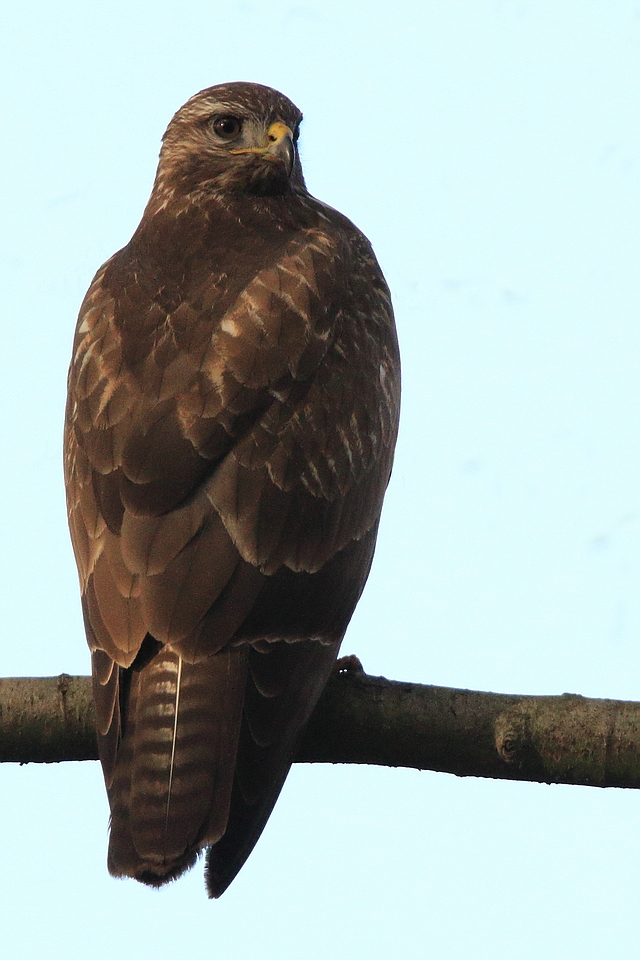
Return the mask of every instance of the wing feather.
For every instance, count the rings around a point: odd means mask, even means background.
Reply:
[[[86,297],[78,324],[69,381],[65,450],[69,519],[80,576],[88,640],[91,645],[100,749],[112,809],[110,871],[157,885],[187,869],[203,846],[214,845],[206,868],[210,893],[217,897],[237,872],[261,832],[288,772],[297,738],[323,688],[370,567],[381,505],[391,468],[399,404],[398,357],[388,292],[366,240],[344,219],[308,198],[298,211],[307,226],[255,241],[263,246],[245,252],[243,232],[233,270],[223,265],[238,225],[227,222],[227,243],[222,246],[198,217],[182,219],[179,230],[161,215],[142,225],[131,244],[100,269]],[[162,236],[162,257],[153,253]]]

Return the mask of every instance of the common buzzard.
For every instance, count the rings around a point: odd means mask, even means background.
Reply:
[[[183,873],[207,847],[206,881],[210,896],[218,897],[235,876],[259,837],[287,775],[300,734],[332,670],[344,633],[369,573],[384,494],[390,476],[399,412],[399,358],[389,293],[371,247],[351,221],[306,192],[297,146],[301,113],[290,100],[269,87],[234,82],[200,91],[177,112],[165,133],[154,188],[133,239],[100,268],[81,306],[69,376],[65,439],[65,469],[70,527],[80,578],[86,632],[91,652],[100,754],[111,810],[108,870],[157,886]],[[346,123],[330,132],[333,148],[344,139]]]

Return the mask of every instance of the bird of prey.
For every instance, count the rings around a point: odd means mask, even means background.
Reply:
[[[181,874],[208,848],[205,874],[209,896],[222,894],[255,845],[287,776],[299,737],[334,667],[340,644],[369,573],[385,489],[390,476],[399,414],[399,356],[389,292],[369,242],[347,218],[307,193],[297,148],[301,113],[289,99],[269,87],[241,82],[213,86],[195,95],[174,115],[164,136],[153,192],[132,240],[99,269],[80,309],[69,375],[65,438],[65,471],[70,529],[79,572],[85,625],[91,656],[100,755],[111,809],[108,870],[157,887]],[[328,131],[329,146],[344,153],[349,119],[345,117]]]

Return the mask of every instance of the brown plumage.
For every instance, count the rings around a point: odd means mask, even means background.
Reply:
[[[209,895],[219,896],[237,873],[261,833],[290,767],[297,740],[324,687],[370,568],[382,502],[391,469],[399,409],[399,360],[389,293],[369,243],[347,218],[307,194],[296,146],[301,114],[289,100],[269,87],[237,82],[201,91],[176,113],[165,135],[153,192],[134,238],[99,270],[82,305],[73,348],[65,432],[65,467],[70,528],[79,571],[86,628],[92,659],[100,754],[111,807],[109,870],[156,886],[181,874],[206,846]]]

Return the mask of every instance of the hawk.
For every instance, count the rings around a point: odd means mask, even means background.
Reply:
[[[80,309],[69,375],[65,436],[65,472],[70,530],[79,572],[85,627],[91,654],[99,749],[111,810],[108,869],[157,887],[185,872],[208,847],[205,875],[209,895],[216,898],[226,889],[252,850],[283,787],[300,735],[334,667],[340,644],[369,573],[382,504],[392,465],[399,413],[399,356],[389,292],[369,242],[347,218],[307,193],[297,148],[301,113],[289,99],[273,89],[250,82],[214,86],[195,95],[175,114],[164,136],[153,192],[132,240],[99,269]],[[333,146],[345,139],[347,122],[330,132]]]

